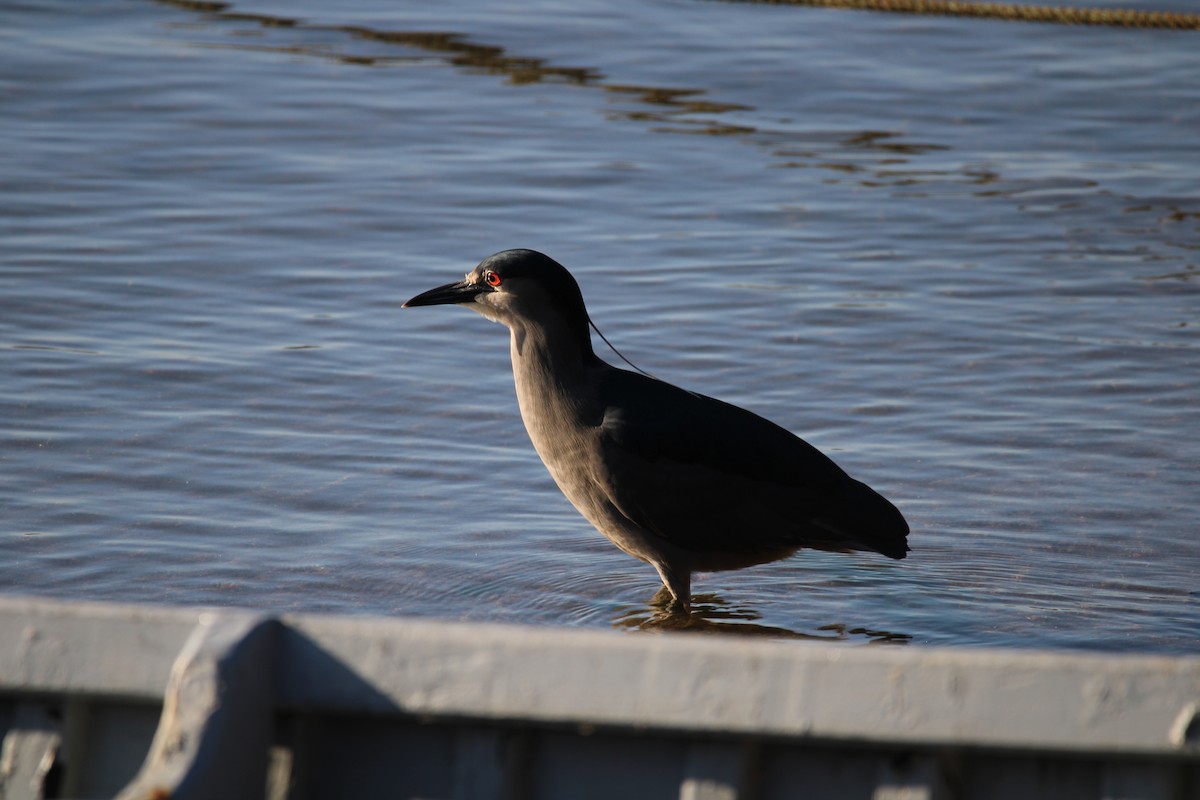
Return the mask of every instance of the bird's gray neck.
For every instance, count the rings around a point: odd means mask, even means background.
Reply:
[[[525,424],[539,452],[580,424],[588,424],[597,412],[594,388],[596,371],[604,366],[588,345],[586,349],[582,347],[578,335],[565,329],[557,330],[553,327],[517,323],[511,327],[510,348],[517,398]]]

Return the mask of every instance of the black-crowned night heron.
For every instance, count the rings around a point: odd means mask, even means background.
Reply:
[[[432,289],[409,300],[404,307],[460,303],[510,328],[510,351],[520,413],[533,444],[558,486],[584,517],[621,550],[654,566],[678,607],[688,609],[692,572],[738,569],[787,557],[802,547],[837,552],[874,551],[898,560],[906,557],[908,525],[896,507],[872,489],[851,477],[814,447],[779,426],[747,410],[603,362],[592,350],[587,312],[578,284],[565,268],[540,252],[516,248],[489,256],[459,282]]]

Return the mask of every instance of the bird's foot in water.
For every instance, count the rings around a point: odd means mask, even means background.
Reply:
[[[649,606],[658,610],[656,616],[663,617],[679,617],[686,618],[691,614],[690,599],[682,600],[666,587],[662,585],[649,602]]]
[[[912,635],[837,624],[822,625],[813,632],[803,632],[757,622],[763,615],[751,606],[733,604],[714,592],[691,596],[688,611],[680,611],[673,595],[663,587],[646,605],[629,608],[614,619],[614,627],[633,630],[661,632],[665,631],[713,634],[727,634],[787,639],[800,639],[831,642],[854,642],[870,645],[904,645],[913,639]]]

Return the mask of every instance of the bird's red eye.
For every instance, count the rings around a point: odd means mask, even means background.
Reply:
[[[493,271],[487,271],[484,275],[484,279],[487,284],[493,287],[499,287],[502,283],[502,279],[500,275]]]

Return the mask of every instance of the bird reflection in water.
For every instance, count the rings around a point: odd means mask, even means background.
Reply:
[[[710,634],[725,634],[819,641],[842,642],[861,641],[873,645],[902,645],[911,642],[912,635],[832,623],[816,628],[821,633],[804,633],[777,626],[758,624],[753,621],[761,619],[761,614],[751,607],[743,605],[735,606],[716,593],[694,594],[691,599],[690,613],[679,613],[678,609],[671,607],[672,596],[663,587],[647,605],[627,608],[614,618],[612,627],[643,631],[677,631]]]

